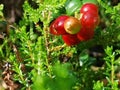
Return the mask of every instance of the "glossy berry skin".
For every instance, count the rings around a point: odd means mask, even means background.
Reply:
[[[81,25],[78,19],[74,17],[69,17],[69,18],[65,20],[64,25],[64,27],[67,33],[71,34],[75,34],[79,32],[81,27]]]
[[[59,35],[57,31],[55,29],[54,25],[55,21],[53,21],[50,25],[50,33],[55,35]]]
[[[98,13],[98,6],[95,4],[91,3],[87,3],[83,5],[80,10],[80,13],[85,13],[89,11],[91,12]]]
[[[64,22],[68,17],[69,19],[69,16],[63,15],[60,16],[53,21],[50,26],[50,33],[56,35],[62,35],[67,34],[67,33],[64,28]]]
[[[95,29],[96,27],[99,23],[100,19],[98,14],[88,11],[89,12],[84,13],[81,18],[80,21],[83,28],[90,29]]]
[[[62,38],[64,42],[65,43],[69,46],[72,46],[77,44],[81,42],[80,41],[77,36],[77,34],[72,35],[70,34],[66,35],[62,35]]]
[[[80,41],[86,41],[92,39],[94,35],[94,29],[88,29],[82,28],[78,34],[77,32],[77,36]]]
[[[70,16],[73,15],[74,15],[75,12],[81,7],[82,3],[80,0],[66,0],[67,2],[65,4],[66,14]]]

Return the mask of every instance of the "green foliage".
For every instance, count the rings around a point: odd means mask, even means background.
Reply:
[[[104,90],[104,87],[103,89],[104,86],[102,85],[104,84],[99,81],[97,81],[94,85],[93,90]]]
[[[33,78],[36,79],[32,81],[34,81],[33,87],[33,90],[40,90],[38,89],[45,90],[72,90],[72,88],[75,84],[76,80],[76,78],[73,74],[70,69],[70,67],[69,63],[62,64],[58,63],[56,63],[56,64],[52,66],[52,74],[54,75],[50,76],[47,74],[43,74],[37,75],[37,78],[35,78],[36,76],[35,74]]]
[[[34,9],[26,0],[23,6],[24,11],[22,19],[18,24],[9,25],[9,35],[4,37],[4,39],[0,39],[0,63],[10,63],[12,72],[12,79],[14,82],[18,82],[20,86],[20,90],[25,90],[29,89],[34,90],[119,90],[119,84],[118,82],[119,78],[117,75],[119,71],[120,63],[120,57],[119,59],[120,51],[120,23],[119,25],[120,19],[119,15],[120,13],[120,3],[112,7],[111,1],[107,0],[103,1],[104,0],[79,0],[81,4],[88,2],[96,2],[99,7],[99,12],[101,20],[99,26],[95,30],[95,34],[94,38],[86,42],[82,42],[78,45],[70,47],[64,44],[61,37],[51,35],[49,32],[49,26],[52,21],[57,17],[63,14],[72,14],[66,11],[66,3],[70,3],[68,2],[72,0],[32,0],[38,4],[38,8]],[[96,46],[97,45],[101,45],[105,51],[101,54],[105,54],[101,58],[97,57],[96,53],[94,52],[96,56],[94,57],[90,55],[89,48]],[[3,12],[2,14],[3,5],[0,5],[0,20],[4,20]],[[101,59],[105,63],[101,66],[95,66],[96,62],[99,63]],[[78,11],[81,5],[76,8],[77,12]],[[76,14],[76,12],[72,13],[74,12],[71,13]]]
[[[87,3],[91,3],[98,4],[97,0],[83,0],[83,2],[82,0],[83,4]]]
[[[3,8],[3,4],[1,4],[0,7],[0,20],[3,16],[3,11],[2,13]]]

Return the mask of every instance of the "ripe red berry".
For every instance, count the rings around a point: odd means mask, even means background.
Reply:
[[[83,28],[89,29],[93,29],[98,25],[100,20],[99,15],[92,12],[91,12],[87,11],[89,12],[84,13],[81,18],[80,21]]]
[[[78,19],[74,17],[69,17],[69,18],[65,20],[64,25],[64,27],[67,33],[71,34],[75,34],[79,32],[81,27],[81,25]]]
[[[69,46],[75,45],[79,43],[80,43],[80,41],[75,33],[74,35],[69,34],[67,35],[62,35],[62,38],[64,42],[65,43]]]
[[[53,21],[50,26],[50,33],[56,35],[62,35],[67,34],[67,33],[64,28],[64,22],[68,17],[69,19],[69,16],[63,15],[60,16]]]
[[[50,33],[55,35],[59,35],[55,29],[54,24],[55,21],[53,21],[50,26]]]
[[[88,29],[82,28],[78,34],[77,35],[78,39],[81,41],[86,41],[92,39],[94,35],[94,29]]]
[[[98,13],[98,6],[95,4],[91,3],[87,3],[83,5],[80,10],[80,13],[85,13],[89,11],[91,12]]]

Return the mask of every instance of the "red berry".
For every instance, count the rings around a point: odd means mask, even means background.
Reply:
[[[89,11],[93,12],[97,14],[98,12],[98,6],[92,3],[87,3],[83,5],[80,10],[80,13],[84,13]]]
[[[60,16],[53,21],[50,26],[50,33],[56,35],[62,35],[67,34],[67,33],[64,28],[64,22],[68,17],[69,19],[69,16],[63,15]]]
[[[78,39],[81,41],[86,41],[91,39],[92,37],[93,39],[94,33],[94,29],[88,29],[82,28],[78,34],[77,35]]]
[[[93,29],[98,25],[100,20],[99,15],[92,12],[91,12],[87,11],[89,12],[84,13],[81,18],[80,21],[83,28],[89,29]]]
[[[59,35],[55,29],[54,24],[55,21],[53,21],[50,26],[50,33],[55,35]]]
[[[77,36],[77,34],[72,35],[70,34],[66,35],[62,35],[62,38],[65,43],[69,46],[75,45],[79,43],[80,43],[80,41]]]
[[[75,34],[79,32],[81,27],[81,25],[78,19],[74,17],[69,17],[69,18],[65,20],[64,25],[64,27],[67,33],[71,34]]]

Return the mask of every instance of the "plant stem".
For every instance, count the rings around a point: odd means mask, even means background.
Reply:
[[[44,36],[46,49],[46,57],[47,55],[46,61],[46,65],[48,69],[49,74],[51,71],[49,65],[50,56],[49,45],[49,37],[48,30],[49,30],[47,26],[44,26],[43,31],[44,29]]]
[[[31,47],[30,48],[31,42],[29,40],[28,43],[27,42],[29,50],[31,59],[32,60],[32,64],[34,64],[34,58]]]
[[[115,73],[114,68],[114,52],[111,58],[111,82],[112,86],[111,89],[114,90],[114,71]]]

